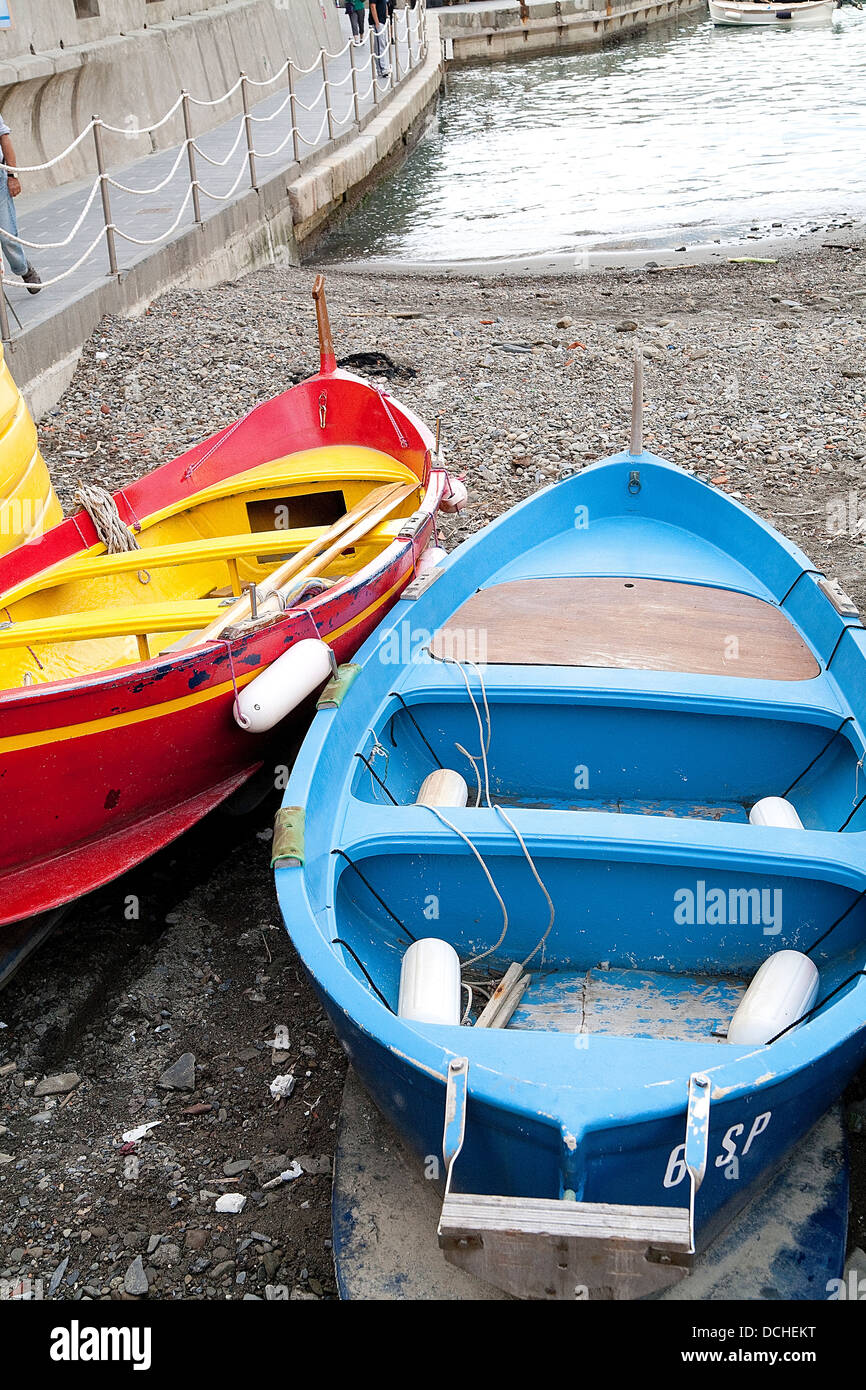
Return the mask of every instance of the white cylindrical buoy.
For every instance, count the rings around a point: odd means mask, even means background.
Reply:
[[[448,807],[466,807],[468,800],[468,787],[466,781],[458,772],[448,769],[441,769],[430,773],[423,781],[416,800],[417,805]]]
[[[404,955],[401,970],[398,1011],[399,1017],[416,1022],[459,1025],[461,1010],[461,981],[459,956],[450,944],[438,938],[423,938],[411,944]]]
[[[749,814],[749,820],[752,825],[765,826],[781,828],[804,829],[803,824],[795,808],[790,801],[778,796],[769,796],[761,799],[754,804]]]
[[[449,474],[447,487],[440,503],[440,511],[447,513],[459,512],[465,504],[468,498],[468,490],[463,482]]]
[[[423,552],[416,565],[416,576],[422,575],[438,565],[447,557],[447,552],[443,547],[432,545],[428,545]]]
[[[328,679],[334,668],[334,660],[330,649],[326,643],[318,639],[309,638],[298,641],[251,681],[238,695],[234,712],[237,723],[248,732],[260,733],[269,731]]]
[[[803,953],[793,950],[783,950],[774,954],[762,963],[750,984],[733,1017],[727,1033],[727,1042],[750,1045],[763,1045],[808,1012],[814,1004],[819,985],[819,972],[813,961]]]

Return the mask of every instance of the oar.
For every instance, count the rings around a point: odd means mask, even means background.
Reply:
[[[265,600],[303,570],[306,564],[324,559],[325,564],[375,526],[419,486],[418,482],[410,484],[389,483],[368,494],[320,536],[278,567],[256,590],[257,601]],[[214,640],[228,627],[244,620],[251,615],[251,597],[249,589],[216,620],[190,640],[172,650],[179,651]],[[357,527],[363,528],[356,534]]]
[[[320,555],[300,574],[293,577],[298,586],[320,574],[338,556],[345,550],[355,545],[367,534],[377,526],[398,506],[419,489],[419,483],[400,485],[398,494],[394,498],[383,502]]]

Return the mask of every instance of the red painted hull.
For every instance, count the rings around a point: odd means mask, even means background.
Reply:
[[[0,692],[0,924],[10,923],[74,899],[118,876],[181,833],[226,797],[261,765],[265,740],[240,730],[233,717],[234,692],[299,639],[317,634],[330,643],[338,661],[347,660],[398,598],[429,538],[446,477],[430,466],[431,435],[421,423],[391,400],[383,411],[377,393],[356,379],[338,373],[315,377],[261,407],[254,431],[255,414],[213,453],[213,439],[116,495],[120,513],[128,523],[233,474],[301,449],[348,442],[379,448],[412,467],[426,487],[421,521],[413,535],[399,538],[367,569],[254,633],[88,677]],[[91,522],[81,513],[33,544],[0,559],[0,593],[95,540]],[[331,424],[321,428],[318,403],[326,390]],[[403,437],[400,445],[390,411]]]

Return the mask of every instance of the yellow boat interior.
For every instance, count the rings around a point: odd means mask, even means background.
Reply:
[[[384,452],[362,446],[336,445],[294,453],[222,481],[141,519],[137,550],[109,553],[102,543],[83,550],[0,596],[0,689],[61,680],[132,664],[197,641],[195,636],[217,622],[251,584],[259,585],[292,556],[329,538],[330,528],[384,484],[403,485],[397,504],[354,543],[337,550],[324,566],[305,565],[297,578],[303,581],[309,572],[327,587],[364,568],[396,538],[406,517],[416,510],[422,485],[411,469]],[[295,580],[290,592],[300,593]]]

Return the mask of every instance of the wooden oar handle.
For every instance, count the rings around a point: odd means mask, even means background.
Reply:
[[[316,309],[317,323],[320,351],[320,372],[325,373],[331,373],[337,370],[337,366],[324,288],[324,276],[320,274],[315,279],[312,294]]]

